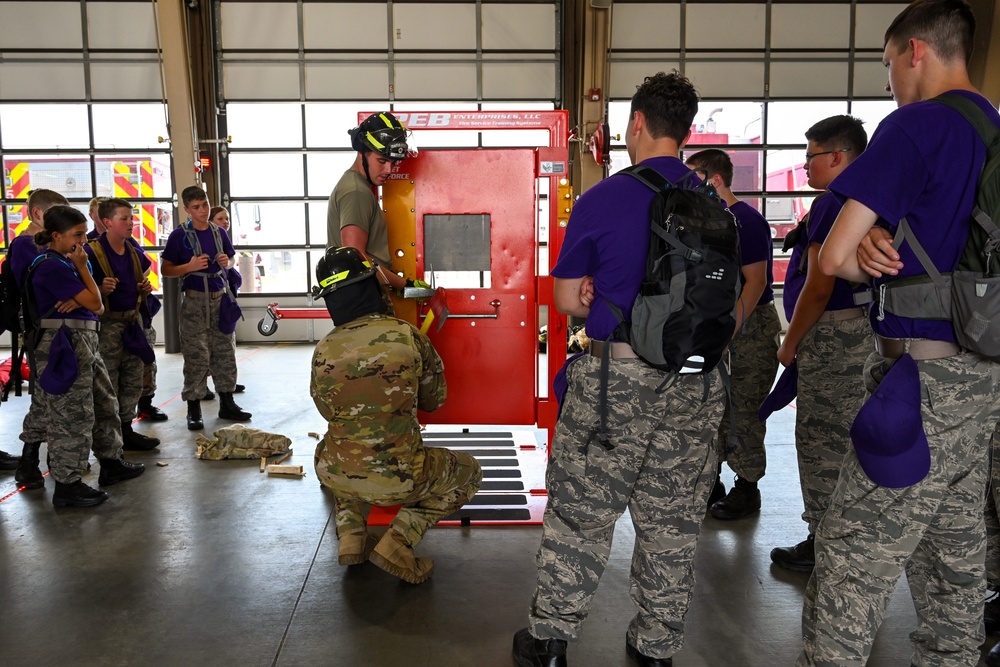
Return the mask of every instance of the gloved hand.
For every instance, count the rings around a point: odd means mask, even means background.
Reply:
[[[405,283],[405,287],[428,288],[432,287],[428,283],[422,280],[418,279],[415,280],[411,279],[407,279]]]

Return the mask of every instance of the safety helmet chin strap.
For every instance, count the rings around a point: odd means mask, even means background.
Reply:
[[[370,172],[367,159],[367,155],[373,151],[362,149],[359,153],[361,156],[361,158],[364,174],[367,180],[372,187],[377,187],[370,177]]]

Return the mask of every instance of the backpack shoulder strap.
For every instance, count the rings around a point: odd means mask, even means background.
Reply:
[[[665,188],[670,183],[659,172],[645,165],[637,164],[624,169],[620,172],[627,174],[643,183],[655,192],[657,192]]]
[[[107,255],[102,245],[97,238],[87,243],[92,250],[99,266],[106,277],[114,277]]]
[[[194,229],[192,224],[189,220],[184,226],[185,234],[188,244],[194,256],[201,256],[203,253],[197,234]]]
[[[989,118],[986,114],[976,103],[964,96],[954,93],[945,93],[930,100],[949,107],[961,113],[975,129],[987,147],[993,146],[1000,143],[1000,129]]]

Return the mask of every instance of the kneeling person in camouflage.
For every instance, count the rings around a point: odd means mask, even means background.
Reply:
[[[376,566],[414,585],[430,577],[433,565],[431,559],[414,557],[413,548],[431,526],[466,503],[478,489],[483,475],[479,463],[467,453],[423,446],[416,410],[434,410],[445,402],[446,388],[442,362],[428,338],[409,323],[387,315],[374,267],[357,249],[346,247],[329,250],[317,264],[318,296],[323,296],[335,327],[317,346],[313,355],[310,392],[319,411],[328,423],[327,433],[316,449],[316,469],[319,480],[334,492],[340,565],[358,564],[370,559]],[[389,529],[378,543],[368,533],[362,503],[380,506],[403,505]]]

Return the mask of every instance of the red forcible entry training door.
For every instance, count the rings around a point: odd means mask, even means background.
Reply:
[[[390,226],[390,247],[396,267],[406,270],[412,261],[415,276],[446,288],[450,315],[439,331],[433,322],[428,333],[444,363],[449,395],[443,408],[420,417],[429,423],[509,424],[536,424],[537,347],[536,259],[536,153],[535,149],[507,149],[425,150],[404,162],[383,189],[383,199]],[[416,324],[421,325],[426,307],[416,314]]]

